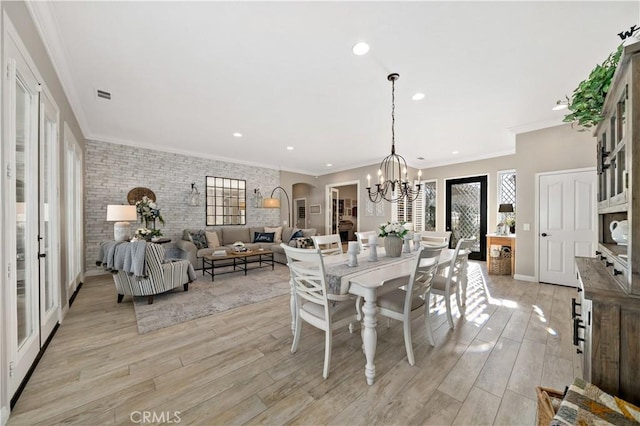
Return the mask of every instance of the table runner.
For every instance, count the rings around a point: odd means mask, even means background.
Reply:
[[[357,275],[384,267],[392,263],[399,263],[415,259],[417,252],[404,253],[399,257],[390,257],[383,255],[378,257],[378,261],[373,262],[368,260],[368,251],[364,251],[358,257],[358,265],[354,267],[347,266],[347,258],[342,255],[343,259],[336,263],[332,263],[325,258],[325,270],[329,291],[335,294],[346,294],[348,291],[350,279]]]

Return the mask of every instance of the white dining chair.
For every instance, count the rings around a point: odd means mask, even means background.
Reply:
[[[424,315],[426,332],[430,345],[435,345],[430,322],[429,301],[432,281],[437,271],[439,257],[445,245],[428,247],[420,247],[415,261],[415,265],[409,277],[402,277],[395,279],[397,285],[404,286],[378,297],[377,303],[380,315],[403,322],[404,339],[408,361],[410,365],[415,365],[412,343],[411,321],[420,315]]]
[[[375,231],[366,231],[362,232],[355,232],[359,247],[361,251],[369,247],[369,240],[371,236],[377,236],[379,232]]]
[[[451,231],[440,232],[432,231],[420,231],[421,241],[421,245],[437,245],[446,244],[448,248],[449,244],[451,235]]]
[[[339,234],[331,234],[333,235],[312,236],[311,238],[313,239],[315,247],[320,250],[323,256],[330,255],[337,255],[343,253],[343,249],[341,239]]]
[[[445,275],[436,275],[432,284],[432,294],[436,295],[440,295],[444,297],[448,320],[451,330],[454,326],[451,310],[451,295],[455,293],[457,305],[460,312],[466,303],[462,296],[466,282],[468,260],[468,256],[475,241],[475,238],[459,239],[450,263]]]
[[[321,252],[317,249],[313,250],[293,248],[283,244],[291,276],[291,284],[295,290],[295,330],[291,352],[296,353],[301,336],[303,321],[325,331],[325,353],[323,375],[325,379],[329,376],[332,346],[332,334],[334,330],[348,325],[356,320],[356,310],[352,298],[348,295],[336,295],[329,292],[327,284],[323,259]]]

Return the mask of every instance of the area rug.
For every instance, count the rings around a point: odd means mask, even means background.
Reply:
[[[229,274],[216,275],[214,283],[209,275],[203,277],[201,271],[197,271],[198,276],[197,280],[191,283],[186,293],[181,286],[170,292],[154,296],[154,304],[148,305],[146,297],[134,298],[134,307],[139,333],[142,334],[195,319],[266,300],[278,296],[290,293],[289,276],[289,269],[285,266],[276,264],[274,272],[269,268],[265,268],[249,270],[246,277],[241,271]]]

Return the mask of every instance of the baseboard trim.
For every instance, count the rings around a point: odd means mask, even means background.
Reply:
[[[515,274],[513,278],[516,280],[532,282],[538,282],[538,281],[535,276],[531,276],[518,274]]]
[[[69,308],[71,307],[83,284],[83,282],[79,282],[74,292],[69,299]]]
[[[10,415],[9,409],[5,406],[4,406],[0,408],[0,425],[2,426],[6,425]]]

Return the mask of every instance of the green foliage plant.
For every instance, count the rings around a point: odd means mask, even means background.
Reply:
[[[605,99],[609,89],[617,66],[623,50],[623,45],[620,45],[616,51],[612,52],[602,64],[598,64],[591,72],[588,78],[579,83],[578,87],[574,90],[571,99],[567,98],[569,113],[564,117],[563,121],[582,126],[581,132],[600,123],[604,118],[602,114]]]

